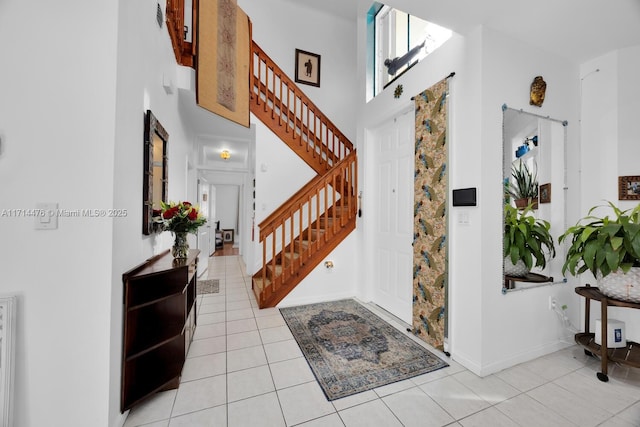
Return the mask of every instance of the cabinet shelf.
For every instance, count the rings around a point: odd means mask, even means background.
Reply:
[[[150,259],[131,270],[123,274],[123,339],[121,395],[121,412],[125,411],[158,391],[179,387],[181,373],[196,324],[196,278],[198,250],[190,250],[186,260],[174,260],[169,251]]]
[[[622,348],[607,348],[607,359],[610,361],[628,365],[636,368],[640,368],[640,345],[631,341],[627,341],[626,347]],[[601,354],[602,349],[601,345],[595,343],[595,333],[577,333],[575,336],[575,341],[596,356]]]
[[[184,327],[184,321],[178,323],[177,321],[170,324],[157,325],[156,328],[139,328],[137,332],[138,338],[128,346],[127,356],[125,354],[125,360],[130,360],[165,344],[183,333]]]
[[[131,407],[145,398],[158,391],[174,388],[178,386],[183,363],[183,359],[175,356],[182,354],[185,344],[184,336],[178,336],[159,347],[124,362],[123,369],[128,386],[124,392],[124,396]]]
[[[584,347],[585,352],[601,358],[601,372],[597,373],[597,378],[604,382],[608,381],[608,362],[610,361],[640,369],[640,345],[632,341],[627,341],[625,347],[617,348],[608,348],[607,343],[607,337],[608,333],[607,324],[608,323],[607,312],[608,306],[613,306],[640,309],[640,304],[632,302],[619,300],[608,297],[600,292],[598,288],[587,285],[583,287],[576,287],[575,292],[585,298],[585,323],[584,332],[575,334],[575,342]],[[601,302],[601,344],[595,344],[595,333],[589,333],[590,313],[590,301],[593,300]]]
[[[172,298],[180,297],[184,293],[186,289],[186,285],[178,292],[166,295],[156,299],[149,301],[145,301],[140,303],[136,305],[128,306],[127,311],[131,312],[137,310],[156,304],[161,303]]]

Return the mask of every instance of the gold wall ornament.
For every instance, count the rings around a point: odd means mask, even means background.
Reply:
[[[399,84],[400,85],[397,85],[394,91],[394,98],[399,99],[403,92],[403,85]]]
[[[542,76],[536,76],[531,84],[530,91],[530,105],[534,105],[540,107],[543,103],[545,98],[546,84]]]

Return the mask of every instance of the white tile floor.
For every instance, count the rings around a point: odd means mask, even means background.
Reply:
[[[421,376],[330,402],[324,396],[290,332],[277,309],[258,310],[251,291],[250,278],[243,275],[242,259],[236,256],[210,258],[208,278],[221,278],[220,293],[201,296],[198,300],[198,324],[183,372],[179,389],[160,393],[130,411],[125,426],[170,427],[184,426],[275,427],[279,426],[332,427],[449,426],[480,427],[533,426],[598,426],[619,427],[640,426],[640,369],[609,366],[609,383],[601,383],[596,377],[600,362],[585,356],[581,348],[575,346],[483,378],[478,377],[452,360],[448,360],[450,367]]]

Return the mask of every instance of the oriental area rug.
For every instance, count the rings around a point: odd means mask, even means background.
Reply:
[[[449,365],[402,332],[380,318],[355,300],[343,300],[292,307],[281,308],[280,311],[297,342],[323,391],[330,401],[430,372]]]

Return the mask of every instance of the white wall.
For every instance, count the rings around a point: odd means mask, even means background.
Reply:
[[[0,73],[3,89],[0,98],[0,132],[2,140],[0,159],[0,209],[33,209],[38,202],[57,202],[62,209],[113,209],[113,184],[116,95],[115,91],[118,3],[114,2],[69,1],[62,4],[40,1],[27,3],[17,0],[6,0],[0,3],[0,48],[4,58]],[[18,294],[14,407],[14,427],[50,425],[85,426],[107,426],[110,397],[110,335],[112,268],[111,233],[118,219],[82,217],[60,218],[57,230],[34,230],[34,218],[20,215],[15,217],[0,216],[0,270],[2,274],[0,293]]]
[[[285,0],[258,1],[252,0],[239,0],[238,4],[248,15],[252,22],[252,38],[276,63],[293,80],[295,76],[295,48],[321,55],[320,88],[299,83],[300,88],[317,105],[344,134],[353,141],[355,137],[355,111],[358,76],[355,71],[356,57],[356,29],[352,22],[343,18],[321,12],[316,9]]]
[[[277,307],[293,306],[346,298],[352,298],[358,295],[357,291],[362,280],[357,273],[358,269],[354,268],[354,260],[358,260],[358,241],[356,233],[352,233],[336,248],[289,294],[279,303]],[[330,260],[334,263],[334,268],[326,268],[323,263]]]
[[[500,290],[502,277],[501,260],[501,241],[493,236],[502,236],[502,189],[497,184],[502,182],[501,164],[502,113],[500,107],[504,102],[511,107],[562,120],[567,120],[568,153],[574,152],[579,138],[578,111],[578,68],[559,57],[518,42],[492,30],[483,29],[481,75],[482,89],[480,142],[482,147],[481,156],[483,195],[480,199],[482,206],[482,260],[484,268],[481,277],[482,346],[481,373],[487,374],[558,349],[567,344],[558,339],[569,335],[567,342],[572,342],[572,337],[561,325],[556,314],[548,310],[548,296],[555,296],[561,305],[568,304],[574,325],[578,319],[577,305],[580,300],[573,291],[575,283],[570,280],[568,285],[557,285],[501,295]],[[529,87],[535,75],[542,75],[547,83],[547,94],[543,107],[529,106]],[[575,200],[578,189],[570,186],[568,190],[569,201]],[[576,173],[575,160],[571,160],[568,167],[571,177]],[[568,203],[570,217],[575,211],[575,204]]]
[[[479,249],[482,243],[482,216],[483,199],[490,190],[483,188],[481,159],[484,145],[480,141],[482,92],[480,68],[482,51],[482,30],[478,30],[466,37],[456,34],[442,46],[411,69],[366,105],[364,81],[360,86],[359,130],[358,143],[361,179],[363,190],[363,237],[361,242],[363,265],[361,282],[370,283],[373,279],[372,272],[363,267],[372,258],[373,226],[375,222],[375,199],[376,189],[371,187],[373,171],[367,169],[369,156],[367,133],[385,119],[393,117],[407,108],[414,108],[411,98],[447,76],[452,72],[457,73],[449,81],[450,94],[449,107],[450,126],[448,140],[450,153],[449,178],[451,188],[478,187],[479,206],[449,209],[449,311],[449,337],[448,350],[453,352],[454,358],[464,363],[468,368],[479,371],[481,365],[482,325],[481,287],[478,283],[483,274],[484,261],[481,256],[484,252]],[[469,217],[469,225],[460,226],[455,223],[455,218],[463,209]],[[359,43],[362,51],[366,43],[363,27],[366,23],[360,18]],[[403,95],[398,99],[393,98],[393,91],[398,84],[403,84]],[[358,75],[364,75],[364,53],[359,56]],[[359,16],[365,16],[368,6],[362,4]],[[362,297],[367,300],[369,295],[366,289],[360,289]],[[496,281],[494,290],[499,291],[500,281]],[[497,147],[501,147],[501,140],[496,140]],[[425,19],[429,19],[429,14],[424,14]]]
[[[585,63],[580,68],[582,95],[581,105],[582,109],[581,126],[582,136],[580,148],[582,190],[579,215],[574,221],[585,215],[592,206],[600,205],[610,201],[624,209],[634,208],[638,201],[618,201],[618,176],[639,175],[640,143],[638,143],[638,117],[640,117],[640,84],[637,78],[640,72],[640,45],[608,53]],[[640,311],[611,307],[608,311],[608,317],[626,322],[626,339],[638,342],[640,338]],[[594,320],[600,318],[600,304],[593,302],[591,317],[593,330]],[[597,284],[591,273],[584,273],[580,280],[582,284]]]
[[[177,67],[165,22],[161,29],[157,24],[155,14],[157,2],[153,0],[135,1],[121,1],[119,13],[119,28],[117,74],[118,72],[116,114],[115,159],[112,176],[115,187],[113,199],[113,206],[127,208],[130,214],[125,218],[114,221],[112,244],[113,256],[111,285],[110,378],[109,425],[116,425],[119,418],[120,374],[122,330],[122,274],[152,256],[170,247],[173,240],[171,233],[165,232],[160,235],[146,236],[141,235],[142,201],[142,174],[143,154],[142,143],[144,110],[150,109],[169,134],[168,148],[169,168],[169,200],[177,201],[188,200],[196,203],[197,193],[197,177],[194,169],[188,170],[188,160],[193,140],[181,120],[177,90],[172,94],[167,93],[162,85],[164,75],[177,85]],[[191,234],[189,240],[191,247],[196,248],[196,236]]]
[[[575,284],[551,286],[502,295],[502,109],[502,104],[558,119],[569,121],[568,136],[569,151],[576,149],[579,134],[578,117],[578,68],[564,59],[516,41],[483,27],[479,27],[464,36],[457,35],[387,88],[383,93],[367,104],[360,107],[358,145],[361,161],[362,185],[364,189],[364,235],[362,239],[363,266],[371,256],[367,249],[372,238],[368,219],[374,206],[371,196],[371,171],[367,170],[366,129],[372,128],[384,118],[393,116],[411,103],[408,99],[453,72],[457,73],[450,81],[449,113],[450,188],[478,187],[478,207],[450,208],[449,225],[450,240],[449,253],[450,319],[449,345],[453,358],[480,375],[485,375],[556,350],[567,344],[561,340],[569,335],[559,322],[557,316],[547,308],[549,295],[556,297],[560,304],[567,304],[574,325],[578,322],[580,299],[572,292]],[[535,75],[543,75],[548,84],[546,100],[542,108],[529,106],[529,87]],[[359,19],[359,50],[364,50],[364,19]],[[576,183],[577,162],[570,159],[570,183]],[[403,84],[404,92],[400,99],[393,99],[393,90],[399,84]],[[469,216],[469,224],[458,224],[457,217],[463,212]],[[364,53],[359,56],[358,75],[364,75]],[[365,88],[360,84],[360,102],[364,104]],[[578,190],[575,186],[569,202],[577,200]],[[359,16],[365,16],[367,5],[362,4]],[[364,282],[371,273],[363,270]],[[412,10],[419,17],[421,11]]]
[[[254,273],[260,269],[262,264],[262,245],[259,238],[259,225],[265,219],[276,209],[294,194],[317,174],[258,119],[252,115],[250,120],[255,123],[256,135],[256,148],[255,152],[256,164],[255,212],[254,237],[252,248],[253,254],[253,265],[247,265],[250,274]]]
[[[169,197],[184,199],[189,138],[180,123],[175,96],[166,95],[161,85],[163,72],[175,78],[176,68],[166,28],[159,29],[155,19],[157,1],[115,2],[71,1],[61,5],[43,1],[28,4],[15,0],[0,3],[0,48],[12,60],[0,69],[4,88],[0,103],[0,133],[3,141],[0,159],[0,209],[34,208],[37,202],[57,202],[62,209],[120,209],[128,213],[124,218],[61,217],[57,230],[36,231],[32,217],[0,218],[2,241],[0,256],[3,275],[0,292],[19,294],[14,426],[21,427],[48,425],[83,426],[113,426],[123,422],[119,410],[122,321],[122,273],[171,244],[171,237],[142,237],[142,143],[144,111],[150,107],[169,133]]]
[[[356,29],[350,21],[289,1],[282,0],[258,1],[241,0],[237,3],[249,16],[252,22],[252,37],[292,80],[295,75],[295,48],[321,55],[320,88],[299,83],[300,88],[351,141],[355,143],[355,112],[357,87],[356,60]],[[256,189],[254,238],[251,249],[246,256],[248,273],[253,273],[260,268],[262,247],[259,241],[259,224],[263,220],[300,188],[315,176],[314,172],[252,114],[251,121],[256,127],[256,148],[255,167]],[[316,276],[312,273],[297,290],[281,303],[289,305],[294,298],[306,299],[310,295],[316,301],[336,298],[356,283],[352,278],[357,268],[357,250],[343,242],[345,250],[336,250],[331,255],[338,267],[330,278],[332,285],[314,294],[319,288],[314,286]],[[311,286],[312,291],[302,290]]]
[[[220,220],[220,227],[222,230],[229,229],[234,230],[234,239],[237,232],[239,217],[239,191],[240,187],[237,185],[228,185],[216,184],[216,221]]]

